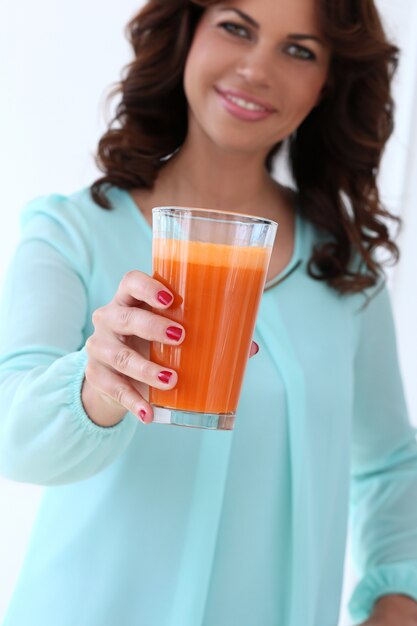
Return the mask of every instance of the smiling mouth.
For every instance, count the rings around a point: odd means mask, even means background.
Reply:
[[[258,99],[254,100],[248,95],[241,92],[229,90],[222,90],[215,86],[215,91],[219,97],[224,109],[231,115],[242,122],[259,122],[268,118],[276,112],[270,105],[266,106],[267,103],[261,103]]]
[[[246,98],[243,94],[229,90],[223,90],[216,87],[216,91],[227,100],[239,107],[245,110],[255,112],[260,112],[271,113],[275,111],[274,107],[269,106],[251,98]]]
[[[256,104],[252,102],[247,101],[242,98],[235,97],[229,94],[223,94],[226,99],[244,109],[251,111],[263,111],[265,112],[269,110],[264,107]]]

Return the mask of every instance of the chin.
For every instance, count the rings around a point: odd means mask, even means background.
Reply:
[[[230,132],[226,129],[218,130],[213,132],[207,133],[207,135],[213,144],[219,149],[225,152],[237,155],[242,154],[269,153],[270,148],[261,145],[257,142],[247,136],[248,134],[241,130],[237,132]]]

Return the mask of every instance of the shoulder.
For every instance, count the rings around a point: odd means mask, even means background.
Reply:
[[[112,209],[104,209],[94,201],[91,194],[90,187],[84,187],[67,195],[60,193],[52,193],[39,196],[29,201],[22,209],[20,215],[20,228],[25,231],[41,221],[45,223],[54,224],[55,228],[59,227],[71,235],[90,239],[91,234],[102,225],[105,229],[111,227],[110,223],[119,220],[123,212],[120,205],[120,197],[121,191],[115,187],[110,187],[106,193],[110,201]]]
[[[20,231],[20,246],[24,246],[32,242],[40,242],[59,253],[60,257],[72,266],[81,268],[84,276],[91,272],[95,250],[95,233],[94,225],[104,211],[94,203],[91,197],[89,188],[87,187],[70,194],[52,193],[39,196],[32,199],[23,207],[19,215]]]
[[[89,216],[99,209],[98,205],[92,200],[89,187],[86,187],[68,195],[56,193],[45,194],[34,198],[27,203],[23,208],[20,216],[21,224],[24,228],[28,222],[36,216],[44,215],[61,222],[75,223],[77,220],[81,222],[88,221]]]

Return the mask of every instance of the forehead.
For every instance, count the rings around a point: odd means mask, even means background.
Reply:
[[[319,13],[319,0],[231,0],[227,2],[217,2],[212,6],[212,10],[216,12],[222,11],[227,8],[237,8],[256,20],[261,26],[265,24],[271,27],[275,26],[278,29],[284,27],[291,29],[296,29],[295,32],[301,32],[305,31],[312,32],[319,34],[320,30]]]

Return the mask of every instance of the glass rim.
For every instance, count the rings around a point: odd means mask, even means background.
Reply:
[[[225,211],[195,207],[189,207],[169,205],[165,206],[157,206],[152,209],[152,214],[160,214],[175,215],[176,213],[186,218],[198,219],[202,220],[224,222],[230,223],[230,222],[246,224],[250,223],[277,226],[279,226],[278,222],[265,218],[237,212]],[[221,219],[222,214],[228,218],[226,219]],[[199,214],[198,215],[190,214],[191,212]]]

